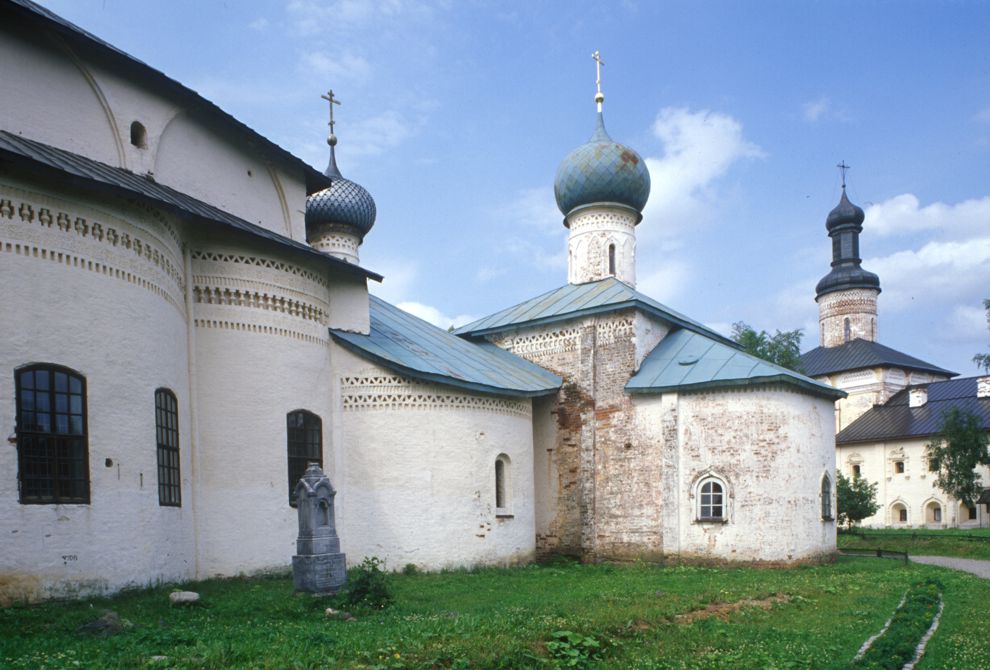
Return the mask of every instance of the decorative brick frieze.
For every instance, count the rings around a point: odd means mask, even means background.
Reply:
[[[299,277],[325,288],[329,287],[328,280],[323,276],[302,267],[275,259],[249,254],[201,250],[193,250],[190,257],[195,261],[201,261],[225,264],[233,264],[271,269],[279,273]]]
[[[193,301],[198,304],[231,306],[279,313],[323,324],[327,323],[328,314],[324,308],[273,292],[252,291],[226,287],[193,285]]]
[[[421,410],[427,411],[436,410],[463,409],[527,417],[531,417],[532,413],[530,401],[491,396],[452,393],[439,385],[420,383],[400,376],[388,375],[370,375],[366,376],[346,376],[341,378],[341,397],[344,411]]]
[[[877,298],[879,291],[872,289],[849,289],[826,294],[818,298],[820,330],[820,344],[825,347],[834,347],[855,339],[863,339],[869,341],[877,341]]]
[[[239,331],[257,334],[284,337],[314,344],[325,345],[329,343],[329,337],[320,337],[292,329],[271,325],[252,323],[219,319],[205,319],[196,318],[193,324],[198,328],[206,329]]]

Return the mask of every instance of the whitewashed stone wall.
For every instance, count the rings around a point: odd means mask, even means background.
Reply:
[[[848,392],[848,396],[835,402],[835,420],[836,432],[840,431],[848,426],[875,405],[886,403],[895,394],[910,385],[924,384],[948,379],[948,377],[917,371],[912,371],[890,367],[877,367],[820,376],[817,380]]]
[[[395,570],[409,563],[428,569],[485,564],[509,564],[531,559],[535,551],[532,402],[527,399],[497,397],[466,392],[457,388],[416,382],[373,364],[334,345],[335,368],[339,373],[341,423],[329,477],[337,489],[337,520],[342,549],[353,564],[366,556],[380,556]],[[496,514],[495,461],[502,454],[508,456],[508,516]]]
[[[984,506],[977,506],[977,519],[970,519],[968,509],[933,485],[937,474],[930,470],[926,450],[929,439],[910,439],[886,442],[839,446],[836,451],[838,470],[851,479],[854,475],[854,466],[858,465],[861,477],[878,484],[877,499],[881,506],[877,513],[861,522],[863,526],[878,527],[942,528],[951,527],[987,527],[990,523]],[[985,485],[990,487],[990,470],[985,466],[980,466],[977,471]],[[930,509],[933,504],[941,508],[941,521],[935,521]],[[899,511],[903,507],[907,513],[907,521],[901,521]],[[903,472],[899,472],[898,462],[903,463]]]
[[[15,433],[14,370],[30,363],[50,363],[68,367],[86,377],[91,504],[23,505],[18,502],[17,447],[5,440],[0,447],[0,534],[4,539],[0,560],[0,601],[88,595],[164,580],[180,580],[195,577],[189,385],[182,257],[176,223],[138,206],[91,199],[83,194],[14,181],[5,176],[0,182],[0,280],[5,288],[3,317],[0,321],[0,431],[4,438]],[[178,399],[182,508],[158,506],[154,392],[159,386],[171,389]]]
[[[66,43],[31,27],[6,26],[0,34],[0,78],[7,94],[0,96],[0,128],[139,174],[151,174],[154,179],[266,228],[305,243],[304,217],[305,185],[303,171],[273,156],[266,158],[243,146],[243,140],[188,113],[177,103],[131,77],[125,77],[73,50]],[[131,144],[131,126],[135,121],[145,128],[145,146]]]

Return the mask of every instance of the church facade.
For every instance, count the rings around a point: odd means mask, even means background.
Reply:
[[[78,596],[153,583],[285,569],[293,552],[297,518],[290,492],[310,461],[320,463],[337,489],[337,523],[343,550],[351,560],[377,555],[396,568],[411,563],[427,569],[518,562],[562,552],[586,559],[673,556],[772,562],[815,560],[835,551],[833,404],[842,391],[745,355],[732,341],[635,290],[635,234],[649,191],[649,174],[637,152],[610,139],[600,109],[591,139],[566,157],[555,180],[557,200],[570,233],[567,284],[448,334],[367,293],[381,277],[360,265],[360,248],[375,222],[374,199],[339,170],[331,115],[330,166],[321,174],[186,87],[27,0],[0,3],[0,78],[20,95],[0,98],[0,274],[6,287],[0,335],[0,422],[8,443],[0,449],[0,602]]]

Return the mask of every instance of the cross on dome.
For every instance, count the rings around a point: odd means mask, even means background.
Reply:
[[[840,184],[844,190],[846,186],[845,180],[845,176],[846,172],[851,166],[846,165],[843,159],[837,166],[840,170],[842,183]]]
[[[321,98],[328,101],[329,105],[329,123],[328,123],[330,130],[327,141],[330,146],[334,146],[338,142],[334,132],[333,104],[340,105],[343,103],[338,99],[336,99],[331,88],[326,95],[321,95]]]
[[[597,92],[595,98],[597,105],[597,111],[602,113],[602,107],[604,100],[604,95],[601,89],[601,67],[606,64],[602,59],[599,51],[597,50],[591,54],[596,63],[596,82]]]

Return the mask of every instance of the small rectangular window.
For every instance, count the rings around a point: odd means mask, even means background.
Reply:
[[[937,458],[933,458],[928,460],[928,470],[931,472],[938,472],[940,469],[940,462]]]
[[[899,511],[899,520],[902,524],[907,522],[907,509],[903,508],[902,507]]]
[[[857,478],[861,476],[861,466],[858,464],[854,464],[852,467],[852,473],[854,478]]]
[[[895,473],[899,474],[903,474],[905,471],[905,465],[904,461],[899,460],[894,462]]]

